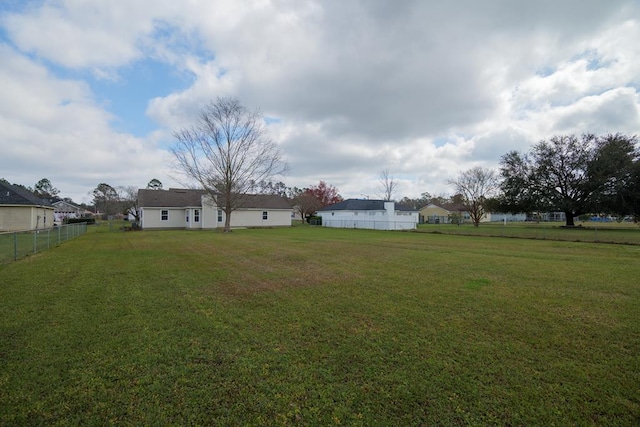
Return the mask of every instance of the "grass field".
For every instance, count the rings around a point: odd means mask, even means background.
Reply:
[[[80,224],[73,224],[36,231],[8,232],[0,233],[0,265],[11,262],[22,257],[41,252],[49,249],[85,233],[87,230],[86,225]]]
[[[372,231],[297,227],[289,229],[238,230],[231,233],[174,231],[152,232],[91,232],[46,252],[0,267],[0,425],[190,425],[595,425],[638,426],[640,415],[640,246]]]
[[[575,228],[566,228],[563,223],[510,222],[505,225],[499,222],[489,223],[482,223],[478,228],[469,223],[458,226],[449,224],[421,224],[418,228],[418,232],[478,236],[485,236],[550,240],[608,243],[640,244],[640,226],[632,222],[617,222],[601,223],[588,221],[582,222],[578,221]]]

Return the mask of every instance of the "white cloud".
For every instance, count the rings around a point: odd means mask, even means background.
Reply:
[[[37,144],[43,152],[60,151],[64,145],[91,145],[93,149],[77,148],[78,154],[60,154],[88,182],[99,176],[138,186],[164,172],[167,153],[160,149],[170,140],[170,130],[186,125],[202,105],[218,96],[236,96],[249,108],[259,107],[268,116],[279,120],[269,126],[292,166],[286,183],[303,187],[325,179],[350,196],[376,193],[378,173],[385,168],[400,178],[405,195],[448,192],[447,179],[474,165],[496,167],[500,156],[511,149],[526,150],[531,143],[561,132],[637,132],[639,119],[640,53],[640,14],[636,1],[546,1],[523,3],[504,0],[488,2],[362,1],[194,1],[186,2],[138,0],[95,2],[60,0],[34,4],[22,10],[4,13],[0,19],[13,47],[5,46],[0,73],[7,89],[0,97],[0,111],[4,120],[1,137],[17,146],[9,154],[17,162],[26,161],[24,145]],[[158,123],[159,131],[143,139],[114,131],[114,117],[94,100],[90,81],[57,78],[48,63],[67,69],[89,71],[99,78],[126,80],[126,69],[148,59],[163,62],[194,77],[190,87],[148,100],[147,115]]]
[[[0,70],[0,80],[7,89],[0,92],[0,124],[3,152],[0,158],[0,169],[8,181],[31,186],[45,176],[66,195],[72,196],[79,202],[83,200],[88,201],[86,194],[100,182],[106,182],[114,186],[125,185],[145,185],[153,176],[166,173],[166,153],[155,149],[153,141],[114,132],[110,126],[111,116],[95,103],[86,84],[82,81],[62,80],[53,76],[42,66],[22,56],[6,45],[0,43],[0,55],[3,59],[3,66]]]

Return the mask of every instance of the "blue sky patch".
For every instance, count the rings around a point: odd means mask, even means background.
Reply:
[[[105,105],[105,109],[123,120],[113,124],[117,130],[130,133],[136,136],[143,136],[156,129],[158,125],[145,114],[149,101],[154,98],[166,96],[171,93],[183,90],[190,86],[193,81],[193,76],[186,73],[181,73],[167,64],[149,60],[143,60],[119,70],[119,79],[115,81],[92,79],[90,83],[98,102]]]
[[[546,66],[536,70],[535,74],[538,76],[543,77],[547,77],[554,74],[556,71],[556,69],[548,66]]]
[[[274,124],[278,124],[282,122],[282,120],[281,118],[265,116],[264,119],[265,123],[268,125]]]

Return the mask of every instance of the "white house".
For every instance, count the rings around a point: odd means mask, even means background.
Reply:
[[[317,214],[322,217],[322,225],[326,227],[343,228],[352,228],[386,230],[407,230],[416,229],[418,222],[418,211],[396,204],[395,202],[380,200],[347,199],[341,202],[320,209]]]
[[[84,209],[75,205],[64,200],[59,200],[51,204],[55,209],[54,215],[56,223],[61,223],[67,218],[79,218],[83,216],[87,211]]]
[[[213,198],[204,190],[184,189],[155,190],[149,189],[139,189],[138,194],[138,199],[140,218],[140,227],[144,229],[212,229],[224,227],[225,219],[225,214],[222,208],[224,202],[221,197]],[[266,227],[291,226],[291,217],[292,209],[289,203],[282,197],[275,195],[245,195],[242,199],[240,204],[231,216],[231,227]]]

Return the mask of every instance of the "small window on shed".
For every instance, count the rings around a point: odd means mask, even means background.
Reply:
[[[263,211],[262,214],[262,220],[268,220],[268,213],[267,211]]]
[[[161,220],[163,221],[167,221],[168,219],[168,210],[162,210],[161,213]]]

